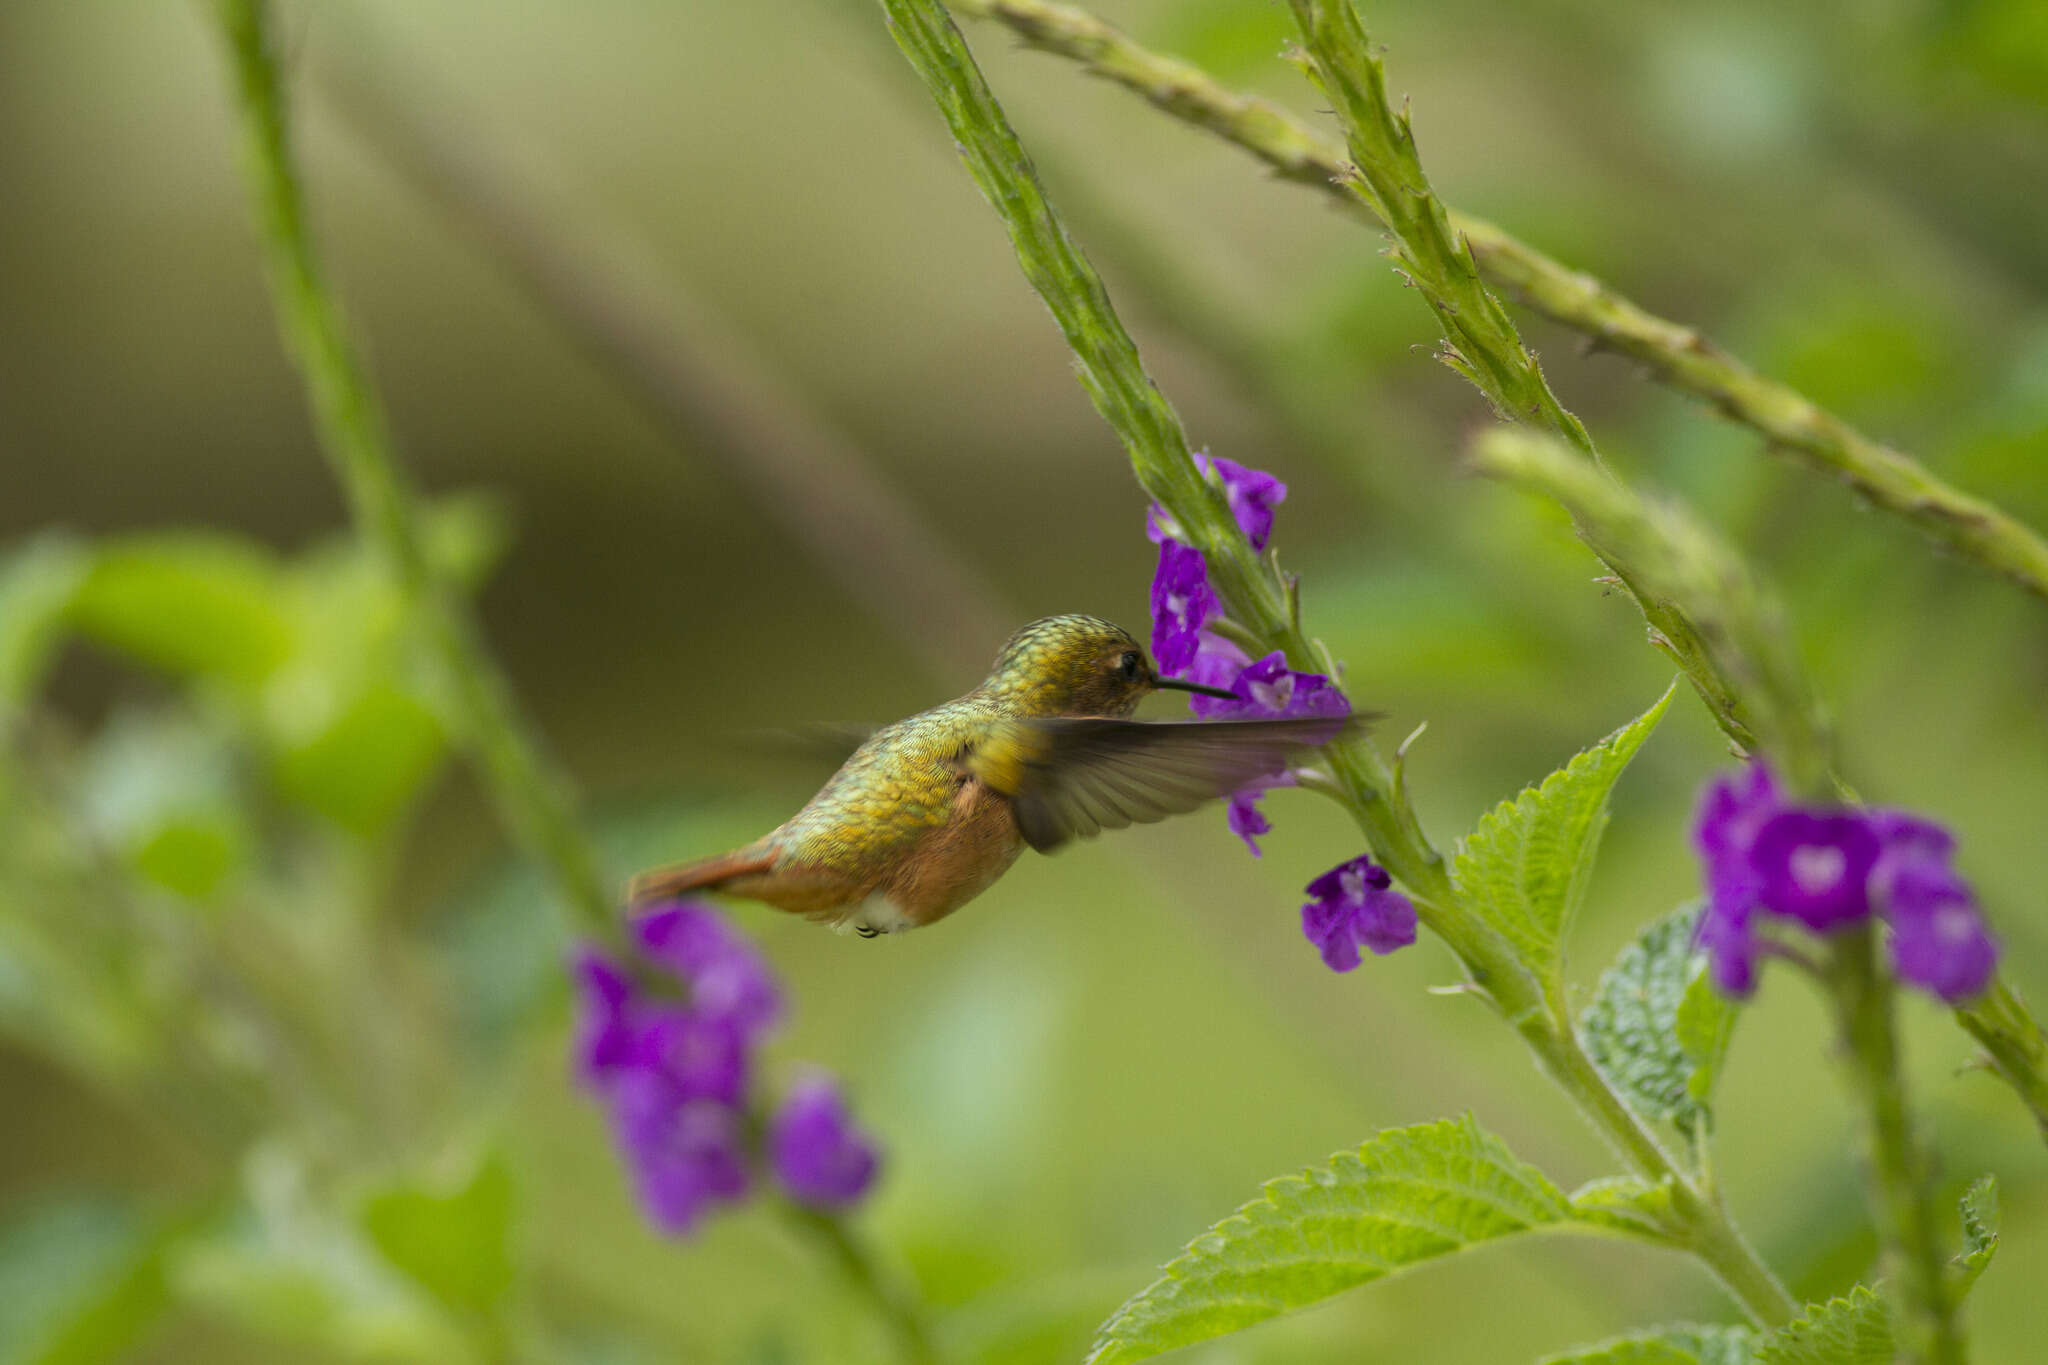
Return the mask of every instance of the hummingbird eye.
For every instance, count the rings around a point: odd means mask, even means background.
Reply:
[[[1118,662],[1118,669],[1122,677],[1128,681],[1134,681],[1138,678],[1142,661],[1141,657],[1136,651],[1126,651],[1120,658]]]

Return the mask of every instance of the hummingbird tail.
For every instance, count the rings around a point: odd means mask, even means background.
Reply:
[[[630,906],[634,908],[700,890],[714,890],[737,878],[757,876],[770,872],[777,855],[773,849],[755,845],[694,862],[652,869],[636,875],[629,883],[627,897]]]

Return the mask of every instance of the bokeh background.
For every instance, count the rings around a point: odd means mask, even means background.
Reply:
[[[597,1113],[572,1089],[557,923],[456,762],[321,461],[271,323],[205,7],[14,0],[0,8],[0,532],[8,552],[95,563],[102,605],[65,633],[8,749],[0,923],[0,1359],[460,1359],[494,1338],[381,1268],[350,1211],[394,1188],[421,1189],[434,1221],[528,1358],[779,1362],[883,1359],[887,1344],[816,1252],[757,1210],[668,1244],[639,1224]],[[773,824],[830,768],[759,740],[778,726],[890,719],[964,690],[1015,623],[1080,610],[1143,627],[1151,562],[1140,491],[871,4],[349,2],[285,9],[305,171],[323,248],[451,562],[622,876],[637,864],[713,851]],[[935,931],[869,944],[743,908],[797,1006],[774,1055],[839,1071],[889,1159],[865,1228],[931,1301],[963,1359],[1063,1361],[1185,1241],[1279,1175],[1386,1127],[1468,1110],[1566,1186],[1609,1169],[1597,1142],[1478,1007],[1424,991],[1454,974],[1432,943],[1331,976],[1297,933],[1299,887],[1358,843],[1334,809],[1283,791],[1258,862],[1208,813],[1020,864],[993,892]],[[2033,0],[1827,6],[1383,0],[1366,8],[1441,191],[1735,352],[2036,525],[2048,523],[2048,32]],[[1649,704],[1671,673],[1556,517],[1458,471],[1480,401],[1429,356],[1433,323],[1359,226],[1220,145],[984,25],[967,34],[1195,441],[1290,482],[1276,541],[1356,698],[1387,712],[1390,741],[1426,721],[1410,781],[1438,841]],[[1952,822],[2023,991],[2048,1004],[2042,816],[2048,802],[2048,613],[1696,407],[1526,318],[1554,384],[1627,478],[1681,495],[1746,549],[1784,593],[1860,790]],[[1651,1322],[1731,1311],[1695,1268],[1632,1248],[1567,1242],[1496,1247],[1210,1347],[1190,1361],[1512,1361]],[[1736,1214],[1802,1295],[1837,1293],[1869,1269],[1850,1125],[1811,991],[1782,975],[1743,1018],[1725,1091],[1719,1161]],[[2039,1136],[1937,1010],[1907,1005],[1913,1078],[1951,1193],[1983,1169],[2001,1177],[2007,1235],[1969,1310],[1982,1361],[2036,1358],[2048,1190]],[[1725,753],[1687,696],[1627,776],[1572,961],[1583,989],[1635,928],[1692,893],[1688,803]],[[511,176],[550,206],[530,227],[666,322],[641,350],[673,387],[659,400],[536,294],[509,221],[466,188],[463,166]],[[1102,0],[1105,18],[1308,114],[1319,106],[1281,54],[1286,10],[1258,0]]]

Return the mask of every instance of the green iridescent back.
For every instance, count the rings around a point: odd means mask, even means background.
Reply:
[[[960,752],[985,740],[1001,722],[1021,717],[1069,715],[1128,716],[1148,689],[1149,668],[1142,647],[1125,629],[1085,614],[1043,618],[1020,629],[1004,644],[988,677],[971,693],[880,729],[853,754],[803,809],[768,838],[790,860],[855,876],[868,871],[878,876],[916,837],[946,822],[960,787]],[[1117,662],[1134,651],[1141,664],[1137,681],[1123,676]]]

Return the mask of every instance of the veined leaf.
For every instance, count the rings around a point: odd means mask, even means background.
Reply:
[[[1553,990],[1561,984],[1564,938],[1584,896],[1607,817],[1607,799],[1617,779],[1664,714],[1676,687],[1676,682],[1645,714],[1572,759],[1567,766],[1485,815],[1457,855],[1452,874],[1461,893],[1515,945],[1524,962]]]
[[[1756,1365],[1892,1365],[1894,1356],[1888,1306],[1873,1290],[1858,1284],[1849,1295],[1810,1306],[1804,1316],[1757,1340],[1754,1356]]]
[[[1750,1365],[1752,1335],[1748,1328],[1690,1324],[1675,1324],[1613,1339],[1542,1358],[1537,1365]]]
[[[1860,1284],[1847,1296],[1809,1307],[1803,1317],[1756,1340],[1755,1365],[1891,1365],[1895,1354],[1889,1307],[1882,1296]],[[1958,1298],[1967,1292],[1992,1257],[1998,1243],[1996,1182],[1987,1174],[1973,1182],[1960,1201],[1965,1249],[1952,1263],[1952,1286]]]
[[[1639,1114],[1670,1121],[1689,1132],[1698,1121],[1711,1121],[1709,1106],[1712,1085],[1732,1030],[1735,1008],[1715,994],[1706,978],[1704,959],[1692,946],[1698,906],[1686,906],[1647,927],[1602,976],[1596,996],[1581,1015],[1578,1028],[1593,1062]]]
[[[1618,1231],[1665,1238],[1672,1223],[1672,1185],[1668,1178],[1653,1183],[1636,1176],[1616,1176],[1594,1180],[1572,1193],[1570,1201],[1576,1213],[1586,1221],[1604,1224]]]
[[[1986,1174],[1973,1181],[1960,1202],[1965,1249],[1954,1261],[1958,1280],[1958,1297],[1970,1289],[1995,1252],[1999,1238],[1999,1213],[1996,1177]]]
[[[1512,1156],[1498,1138],[1483,1130],[1469,1117],[1383,1131],[1355,1151],[1337,1154],[1328,1165],[1268,1182],[1262,1194],[1189,1245],[1160,1279],[1125,1303],[1099,1331],[1089,1365],[1119,1365],[1236,1331],[1420,1263],[1505,1237],[1540,1230],[1613,1231],[1606,1219],[1583,1217],[1541,1172]]]

